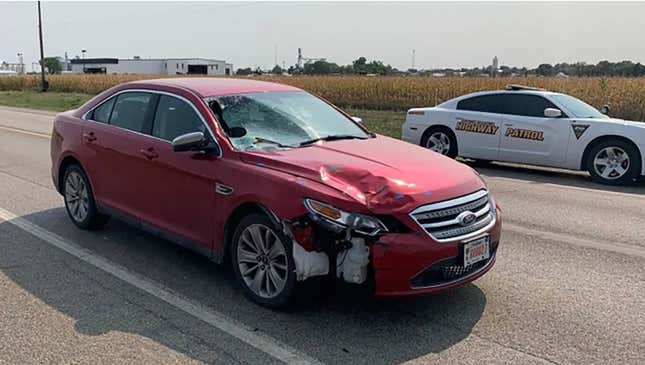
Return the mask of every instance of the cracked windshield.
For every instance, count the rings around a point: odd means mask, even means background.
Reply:
[[[331,139],[364,139],[370,136],[351,120],[323,101],[307,93],[301,92],[279,92],[268,92],[231,95],[216,98],[209,104],[217,116],[235,148],[242,150],[252,149],[269,150],[277,148],[296,147],[320,140]]]

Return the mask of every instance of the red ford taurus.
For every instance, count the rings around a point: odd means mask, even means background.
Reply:
[[[470,282],[488,271],[494,263],[501,231],[500,211],[479,175],[469,167],[421,147],[368,132],[359,121],[320,99],[292,86],[249,80],[201,78],[174,78],[124,83],[100,94],[78,109],[56,116],[51,147],[53,182],[63,198],[70,218],[80,229],[99,229],[111,216],[203,254],[218,263],[230,261],[239,283],[249,299],[271,308],[287,305],[299,282],[315,276],[328,276],[370,288],[377,296],[399,296],[431,293]]]

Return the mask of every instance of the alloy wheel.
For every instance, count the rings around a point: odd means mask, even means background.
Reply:
[[[65,182],[65,199],[69,211],[74,220],[78,222],[82,222],[86,220],[89,210],[89,201],[88,188],[82,176],[78,172],[74,171],[67,175],[67,178]]]
[[[279,295],[285,287],[288,277],[288,268],[287,253],[284,244],[271,228],[261,224],[254,224],[249,226],[241,233],[237,247],[237,262],[240,273],[247,287],[257,295],[263,298],[273,298]]]
[[[593,167],[596,173],[603,178],[609,180],[615,180],[624,176],[628,171],[630,167],[630,161],[629,154],[620,147],[610,146],[602,149],[595,155],[593,162]]]
[[[450,148],[450,138],[445,133],[441,132],[433,132],[429,137],[426,142],[426,147],[431,150],[438,153],[445,155],[449,154]]]

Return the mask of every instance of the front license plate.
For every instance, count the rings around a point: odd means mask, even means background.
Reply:
[[[482,238],[471,241],[464,244],[464,267],[474,264],[478,262],[490,258],[489,241],[489,237],[487,236]]]

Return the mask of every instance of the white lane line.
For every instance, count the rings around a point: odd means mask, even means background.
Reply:
[[[49,134],[37,132],[30,131],[23,129],[9,127],[0,125],[0,130],[4,130],[12,132],[25,134],[32,135],[44,138],[51,139],[51,135]]]
[[[245,325],[223,314],[204,306],[181,297],[173,291],[154,281],[132,272],[70,241],[4,209],[0,207],[0,219],[18,227],[48,243],[89,264],[108,273],[185,312],[279,360],[287,364],[323,364],[319,361],[269,336],[258,331],[254,331]]]
[[[529,228],[512,223],[504,222],[503,225],[503,230],[507,230],[512,232],[541,238],[554,241],[566,243],[577,246],[596,249],[613,252],[630,256],[645,258],[645,248],[640,246],[617,242],[613,243],[604,242],[596,240],[576,237],[572,235],[541,230],[533,228]]]
[[[514,182],[533,185],[540,184],[538,185],[562,189],[567,189],[580,191],[592,193],[598,195],[603,195],[607,194],[612,195],[625,197],[641,199],[645,199],[645,195],[640,195],[636,193],[632,193],[612,191],[574,186],[557,184],[553,183],[545,183],[539,182],[532,180],[528,180],[505,177],[485,175],[481,174],[486,180],[494,180]]]
[[[31,114],[45,116],[56,116],[60,112],[49,111],[47,110],[18,107],[14,107],[6,105],[0,105],[0,112],[16,113]]]

